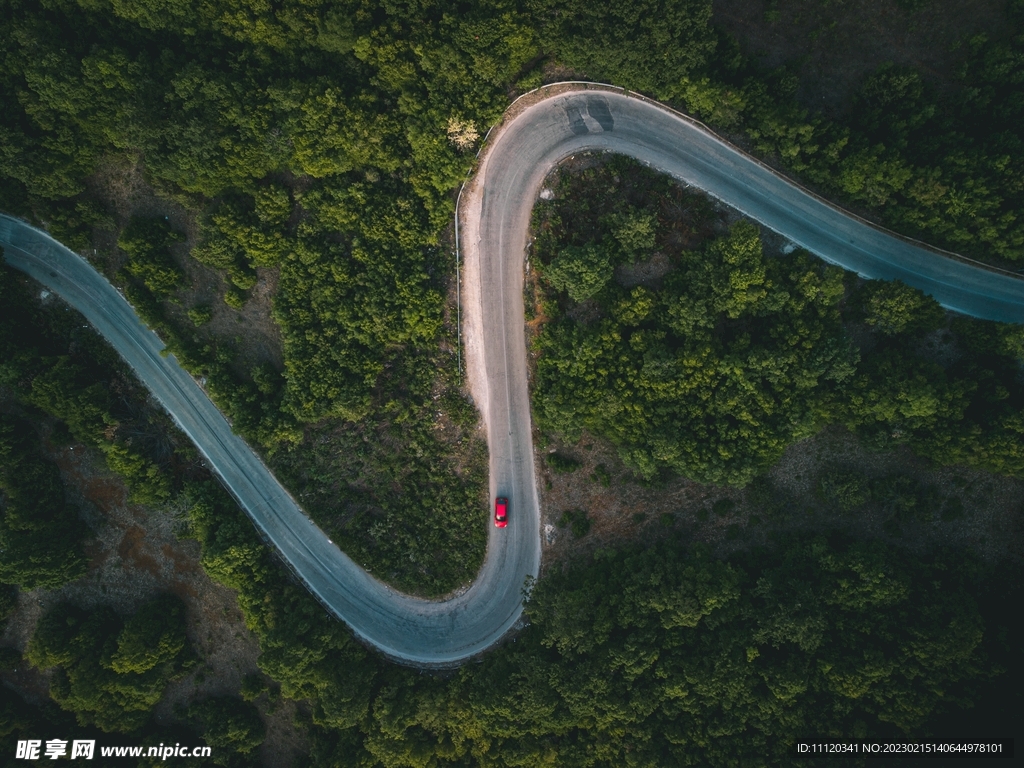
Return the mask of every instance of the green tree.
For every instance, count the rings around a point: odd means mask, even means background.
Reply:
[[[110,413],[111,401],[109,390],[100,383],[89,383],[89,374],[82,366],[75,363],[67,355],[51,360],[51,366],[33,379],[27,399],[33,405],[64,422],[73,436],[85,444],[95,444],[108,427],[116,423]]]
[[[155,464],[122,443],[111,443],[102,446],[108,467],[122,477],[129,487],[131,500],[136,503],[146,505],[157,505],[168,501],[171,496],[171,478]]]
[[[817,491],[820,498],[828,504],[833,506],[842,512],[850,512],[866,503],[871,496],[868,479],[860,472],[838,468],[830,468],[823,472],[818,480]]]
[[[14,586],[5,584],[0,586],[0,628],[4,627],[9,616],[14,612],[17,607],[18,589]],[[4,669],[8,669],[5,665]]]
[[[559,255],[543,268],[542,273],[545,280],[558,290],[567,292],[571,299],[576,302],[581,302],[593,297],[605,287],[611,279],[613,272],[613,267],[610,255],[606,249],[595,244],[585,246],[564,248]]]
[[[188,707],[188,717],[200,728],[206,743],[214,749],[215,754],[221,754],[223,750],[228,750],[228,755],[249,754],[263,743],[266,735],[266,727],[254,705],[228,696],[203,700]]]
[[[26,590],[38,588],[55,589],[85,574],[87,560],[80,549],[87,530],[74,508],[66,502],[57,467],[44,457],[33,429],[27,421],[0,414],[0,582],[17,585]]]
[[[847,400],[844,407],[847,424],[853,428],[859,427],[869,432],[878,429],[892,433],[895,440],[908,440],[914,430],[930,430],[947,421],[962,418],[968,403],[967,396],[968,388],[958,381],[950,382],[939,366],[891,348],[885,348],[867,356],[857,375],[850,383]]]
[[[839,188],[855,200],[867,202],[871,206],[880,207],[885,205],[906,186],[913,176],[913,169],[898,155],[888,152],[882,144],[849,156],[843,160],[840,166],[837,181]]]
[[[204,305],[199,305],[188,310],[188,317],[196,327],[200,327],[211,321],[213,315],[211,307]]]
[[[652,253],[656,243],[657,223],[655,216],[637,211],[631,211],[623,215],[616,217],[612,231],[613,236],[623,250],[632,261],[649,257]]]
[[[898,280],[892,281],[871,281],[864,286],[858,298],[863,308],[865,322],[874,329],[886,336],[895,336],[930,332],[942,326],[945,320],[945,313],[936,300],[917,289],[911,287]]]
[[[171,244],[180,240],[181,236],[173,231],[166,219],[133,217],[118,238],[118,247],[129,256],[125,269],[129,274],[138,279],[156,296],[162,298],[170,296],[181,286],[184,276],[180,269],[175,265],[168,250]]]
[[[41,618],[27,647],[24,657],[38,669],[56,668],[50,687],[51,698],[64,709],[73,712],[81,725],[97,727],[105,731],[132,732],[144,727],[169,682],[182,674],[191,664],[195,655],[184,641],[184,610],[177,598],[167,596],[147,605],[126,622],[107,607],[87,611],[66,603],[52,608]],[[147,641],[155,641],[156,647],[147,647]]]
[[[647,478],[665,470],[714,482],[744,484],[776,459],[790,441],[811,433],[837,387],[853,375],[856,356],[840,329],[838,306],[843,294],[842,273],[813,263],[805,254],[785,262],[764,259],[757,227],[739,223],[725,236],[715,240],[700,251],[683,254],[680,267],[665,277],[657,291],[641,286],[628,291],[611,282],[598,299],[605,314],[582,322],[564,316],[546,324],[538,341],[539,358],[533,403],[539,426],[575,440],[584,429],[613,441],[627,465]]]
[[[167,665],[183,668],[193,656],[193,652],[185,636],[185,607],[176,597],[164,596],[147,604],[126,621],[117,638],[117,649],[111,657],[110,664],[112,670],[119,674],[133,674],[141,675]]]
[[[709,30],[711,6],[704,2],[668,3],[652,0],[636,3],[614,3],[598,6],[579,1],[554,3],[550,0],[533,0],[531,10],[535,18],[553,19],[545,31],[547,46],[569,65],[601,80],[662,97],[674,92],[682,78],[699,68],[714,49],[715,41]]]

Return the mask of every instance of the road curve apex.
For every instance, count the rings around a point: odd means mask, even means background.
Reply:
[[[515,173],[524,174],[531,163],[551,164],[571,155],[590,150],[625,154],[702,190],[827,261],[872,279],[899,279],[935,297],[945,308],[975,317],[1006,322],[1024,322],[1024,280],[1021,275],[898,235],[839,207],[808,190],[719,137],[699,121],[645,97],[614,86],[592,83],[555,83],[525,94],[515,101],[481,150],[478,174],[467,186],[480,188],[482,172],[496,165],[511,172],[505,161],[494,162],[494,155],[507,155],[518,137]],[[467,206],[464,202],[459,215],[464,219]]]

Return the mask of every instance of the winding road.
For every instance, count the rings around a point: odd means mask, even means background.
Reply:
[[[704,190],[826,260],[869,277],[902,280],[935,296],[945,307],[980,318],[1024,322],[1024,280],[943,256],[881,231],[813,197],[687,119],[655,103],[612,89],[559,87],[535,93],[515,105],[492,133],[460,206],[459,229],[465,268],[463,297],[469,385],[486,424],[490,454],[490,491],[510,499],[510,523],[503,531],[490,526],[486,562],[470,588],[452,599],[432,602],[400,594],[374,579],[342,552],[318,529],[172,356],[162,356],[163,343],[141,321],[119,292],[82,258],[36,228],[0,214],[0,240],[8,263],[39,281],[82,313],[125,359],[197,447],[267,539],[275,545],[313,594],[363,640],[398,662],[423,666],[454,665],[491,647],[521,620],[523,581],[538,574],[541,560],[540,519],[531,434],[523,306],[523,268],[531,211],[545,176],[561,159],[586,150],[604,150],[628,155]]]

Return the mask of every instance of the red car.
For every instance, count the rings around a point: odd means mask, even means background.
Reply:
[[[495,501],[494,525],[498,528],[505,528],[507,525],[507,515],[508,499],[499,496]]]

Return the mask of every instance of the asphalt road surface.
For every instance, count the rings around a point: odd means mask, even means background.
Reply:
[[[394,659],[415,665],[452,665],[488,649],[521,620],[523,582],[540,571],[540,519],[531,436],[523,314],[522,285],[530,213],[546,174],[562,159],[587,149],[624,153],[701,188],[827,260],[872,278],[899,278],[935,296],[944,306],[977,317],[1016,322],[1024,321],[1024,281],[949,259],[885,234],[814,199],[689,122],[653,104],[610,91],[588,91],[550,97],[522,111],[495,132],[462,207],[467,355],[471,386],[489,433],[491,495],[510,498],[509,527],[500,531],[489,525],[489,543],[484,565],[470,589],[446,602],[415,599],[387,588],[347,557],[315,526],[172,356],[161,356],[162,342],[140,321],[124,298],[87,262],[45,234],[11,217],[0,215],[0,239],[8,263],[32,276],[81,312],[129,364],[194,443],[265,536],[280,551],[310,590],[361,638]]]

